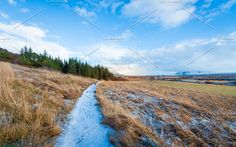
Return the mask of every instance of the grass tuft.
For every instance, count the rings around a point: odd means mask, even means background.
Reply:
[[[61,132],[60,125],[64,120],[66,115],[72,108],[75,102],[75,101],[86,88],[95,81],[87,78],[78,77],[70,75],[66,75],[56,72],[39,69],[28,68],[3,62],[0,62],[0,133],[0,144],[13,144],[26,146],[35,145],[33,146],[42,145],[53,144],[53,137],[57,135]]]
[[[162,146],[166,144],[169,146],[207,146],[211,145],[216,146],[233,146],[235,141],[235,134],[232,125],[236,120],[235,110],[236,104],[235,96],[217,93],[217,89],[213,92],[196,89],[192,84],[187,86],[179,86],[183,84],[182,82],[177,87],[175,82],[173,87],[172,82],[167,85],[161,81],[131,81],[127,82],[112,81],[108,82],[101,82],[98,86],[97,96],[99,100],[105,117],[104,122],[116,130],[116,132],[111,138],[112,142],[119,146],[137,146],[145,144],[147,146]],[[213,84],[211,90],[215,88]]]
[[[136,119],[130,115],[129,114],[129,113],[118,104],[111,101],[104,97],[103,92],[103,86],[106,85],[107,87],[106,83],[100,83],[97,89],[96,94],[98,98],[100,104],[105,118],[103,122],[116,130],[116,133],[111,136],[110,138],[111,142],[115,144],[117,146],[134,146],[137,144],[144,143],[142,139],[140,138],[144,138],[147,137],[151,139],[150,143],[145,145],[151,146],[149,145],[153,144],[163,146],[165,146],[165,144],[159,137],[154,134],[152,130],[145,126]]]

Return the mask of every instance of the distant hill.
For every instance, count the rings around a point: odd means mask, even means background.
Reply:
[[[10,52],[6,49],[4,49],[0,47],[0,61],[8,62],[17,64],[21,64],[19,57],[20,57],[20,54],[17,54]]]
[[[184,71],[182,72],[177,72],[176,74],[177,76],[181,76],[194,75],[207,74],[209,74],[204,72],[198,71]]]
[[[219,79],[217,78],[228,79],[236,79],[236,73],[209,73],[199,72],[201,71],[197,72],[193,72],[185,71],[184,72],[180,72],[176,73],[176,76],[180,76],[185,77],[183,76],[194,77],[202,77],[211,78],[215,79],[215,78]]]

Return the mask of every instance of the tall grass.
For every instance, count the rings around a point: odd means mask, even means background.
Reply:
[[[133,81],[125,82],[121,82],[104,82],[98,86],[97,94],[101,104],[105,118],[106,123],[116,129],[119,135],[117,136],[122,136],[127,139],[122,141],[122,137],[115,137],[116,142],[129,146],[135,144],[139,145],[140,135],[144,136],[153,137],[153,131],[156,127],[153,127],[153,130],[149,129],[150,125],[145,125],[142,121],[142,114],[149,116],[148,107],[155,111],[150,114],[155,116],[155,120],[166,122],[162,129],[170,133],[173,133],[179,137],[183,143],[185,143],[189,146],[206,146],[209,144],[216,145],[230,145],[235,138],[235,132],[229,129],[225,122],[236,122],[235,112],[236,104],[235,97],[216,93],[209,93],[207,92],[189,89],[185,87],[175,87],[167,85],[163,85],[160,81]],[[201,127],[187,130],[177,123],[175,122],[180,121],[187,125],[195,120],[201,122],[201,120],[209,120],[211,123],[205,126],[211,128],[211,139],[200,135],[204,130]],[[151,100],[158,99],[159,103],[155,102],[145,101],[143,95],[147,97],[147,100]],[[165,138],[158,139],[158,135],[155,140],[161,144]],[[136,118],[132,118],[132,112],[138,113]],[[219,137],[225,130],[227,137]],[[168,118],[162,118],[163,114],[167,114]],[[129,133],[131,128],[134,132]],[[179,142],[174,142],[176,146]],[[217,127],[213,127],[216,123]],[[141,116],[139,121],[139,115]],[[167,139],[173,139],[171,137]],[[218,141],[222,139],[222,142]],[[128,143],[132,141],[132,144]],[[134,96],[137,98],[132,98]]]
[[[1,84],[0,91],[1,91],[0,96],[0,102],[2,115],[0,116],[1,120],[5,120],[0,122],[0,143],[12,143],[16,142],[20,144],[36,144],[41,142],[41,139],[45,140],[46,138],[41,136],[45,133],[52,135],[56,135],[60,130],[56,124],[54,120],[56,114],[50,112],[46,112],[43,107],[43,101],[37,101],[33,104],[31,104],[32,99],[31,98],[32,89],[31,85],[28,85],[21,81],[16,80],[14,71],[9,64],[5,63],[0,63],[0,68],[1,66],[0,73]]]
[[[64,75],[60,73],[37,69],[31,69],[6,63],[0,62],[0,133],[0,144],[13,144],[27,146],[47,145],[48,143],[52,144],[52,138],[61,132],[59,125],[65,118],[65,116],[72,108],[75,99],[79,97],[83,90],[94,81],[89,79],[68,75]],[[67,105],[66,101],[69,102]]]
[[[0,97],[2,98],[1,101],[5,100],[7,102],[13,101],[14,103],[14,101],[11,88],[10,85],[13,80],[14,80],[14,76],[15,76],[13,71],[11,67],[10,68],[9,64],[5,63],[0,63],[0,84],[1,82],[0,87]]]
[[[96,93],[98,99],[101,106],[104,117],[104,118],[103,122],[116,130],[116,133],[111,135],[110,137],[110,141],[117,146],[136,146],[137,144],[141,144],[142,140],[140,139],[143,137],[147,137],[151,139],[154,144],[161,146],[165,146],[165,144],[159,137],[154,134],[152,130],[145,126],[141,123],[135,118],[128,114],[130,113],[124,109],[120,105],[113,102],[104,97],[103,92],[103,86],[106,87],[106,83],[101,83],[98,87]]]

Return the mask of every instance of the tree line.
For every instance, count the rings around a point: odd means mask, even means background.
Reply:
[[[68,73],[81,76],[108,80],[114,77],[112,73],[106,68],[100,65],[94,66],[89,65],[87,62],[83,62],[79,60],[76,58],[70,58],[67,60],[62,60],[61,58],[57,57],[53,57],[46,52],[45,50],[43,54],[40,54],[36,53],[30,48],[25,47],[21,49],[20,54],[20,60],[21,64],[34,67],[45,67],[51,69],[60,71],[67,74]]]

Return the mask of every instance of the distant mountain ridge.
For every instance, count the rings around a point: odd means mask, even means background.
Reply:
[[[4,49],[0,47],[0,61],[8,62],[13,63],[20,63],[19,56],[20,58],[20,54],[18,54],[10,52],[6,49]]]
[[[199,71],[181,71],[183,72],[178,72],[174,75],[182,76],[187,75],[195,75],[206,74],[210,74],[205,72]]]
[[[236,72],[228,73],[210,73],[198,71],[196,72],[187,71],[183,71],[185,72],[178,72],[177,71],[176,76],[236,76]]]

